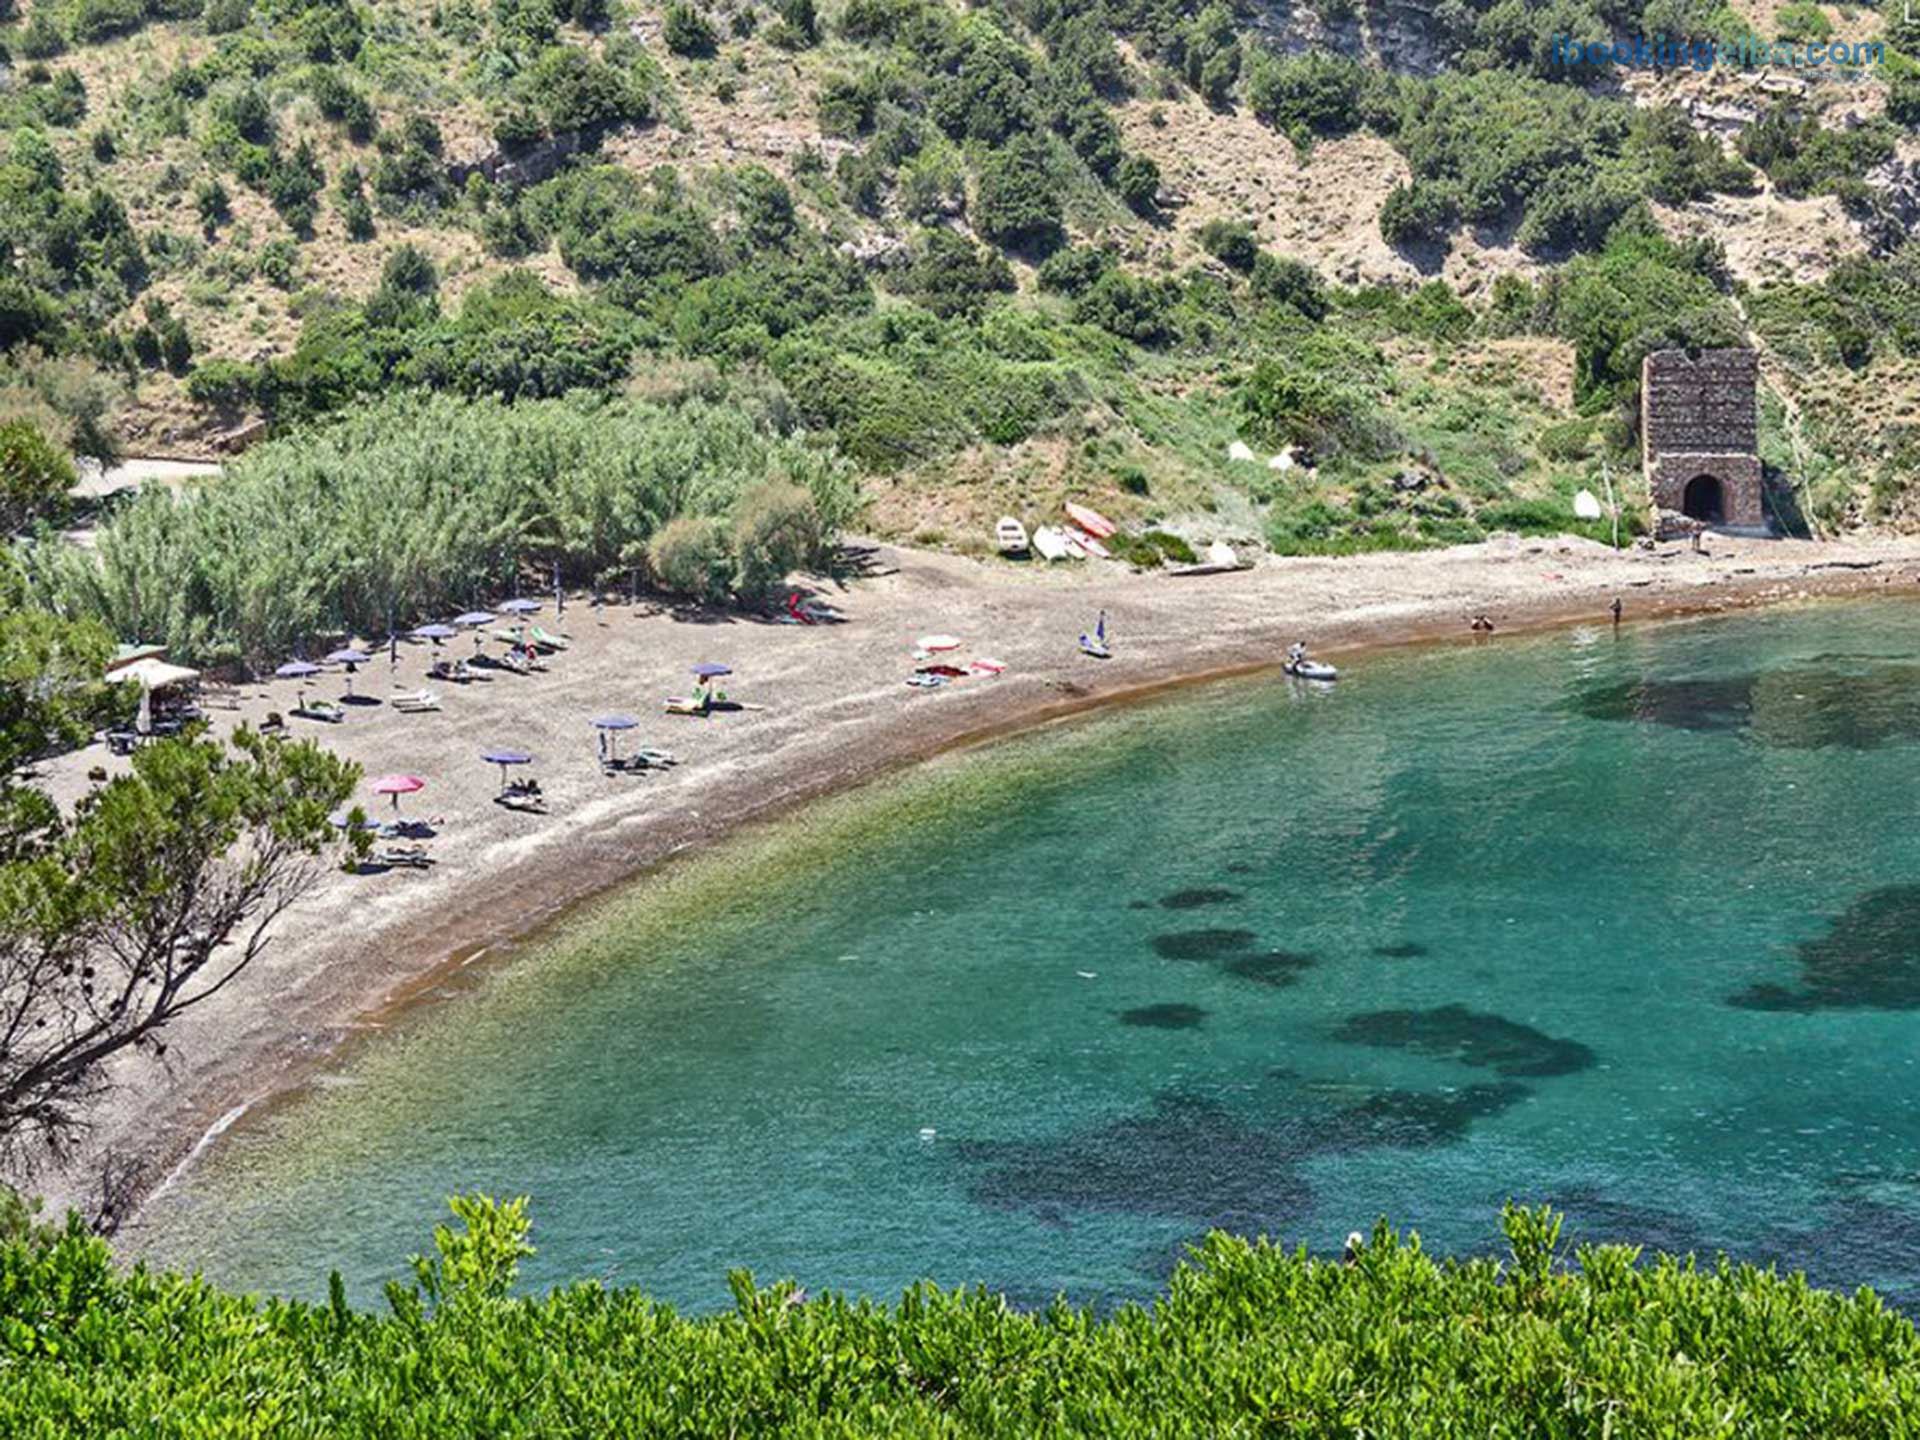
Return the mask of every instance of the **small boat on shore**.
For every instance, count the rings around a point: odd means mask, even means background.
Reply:
[[[1290,660],[1283,665],[1284,673],[1290,676],[1301,679],[1320,682],[1332,682],[1337,680],[1339,672],[1335,666],[1326,663],[1303,658],[1296,661]]]
[[[1088,557],[1105,559],[1111,557],[1111,551],[1098,539],[1088,533],[1069,530],[1067,533],[1069,545],[1078,548]]]
[[[995,532],[998,551],[1005,556],[1017,556],[1029,553],[1030,541],[1026,528],[1014,517],[1002,516],[997,523]]]
[[[1117,532],[1116,524],[1092,508],[1068,501],[1063,507],[1068,518],[1083,531],[1097,539],[1107,539]]]
[[[1066,532],[1058,528],[1042,526],[1034,529],[1031,539],[1033,551],[1049,562],[1065,560],[1072,554]]]

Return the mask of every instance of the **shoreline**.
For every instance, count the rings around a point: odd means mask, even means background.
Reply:
[[[673,662],[651,662],[662,686],[695,654],[734,657],[740,694],[773,708],[700,719],[650,718],[640,734],[680,755],[675,769],[642,779],[603,781],[583,742],[578,765],[542,763],[541,780],[560,805],[535,828],[490,804],[492,781],[444,780],[422,798],[449,820],[435,850],[472,843],[428,872],[355,877],[327,870],[277,926],[272,947],[231,989],[173,1030],[185,1059],[166,1072],[128,1067],[98,1113],[95,1133],[66,1166],[39,1177],[51,1207],[82,1204],[104,1154],[132,1161],[142,1174],[122,1234],[137,1236],[144,1201],[181,1180],[224,1135],[292,1096],[399,1015],[441,1000],[474,965],[533,941],[587,906],[696,850],[924,761],[1113,706],[1141,703],[1183,689],[1277,670],[1286,643],[1303,633],[1328,655],[1483,639],[1467,630],[1472,614],[1489,614],[1499,637],[1609,621],[1608,603],[1621,596],[1629,624],[1832,597],[1911,593],[1920,583],[1920,540],[1826,544],[1715,539],[1708,557],[1677,547],[1620,552],[1570,538],[1325,560],[1269,560],[1247,572],[1180,581],[1100,566],[1089,573],[1037,572],[919,552],[889,552],[899,568],[832,595],[850,624],[803,628],[647,610],[565,622],[579,649],[554,658],[554,675],[474,689],[438,685],[455,735],[440,738],[384,708],[364,724],[310,733],[375,770],[426,747],[465,772],[484,768],[458,758],[468,740],[504,744],[503,727],[553,727],[562,697],[532,689],[603,692],[630,681],[649,640],[678,641]],[[904,687],[911,636],[938,628],[976,637],[968,652],[1006,659],[1008,674],[919,693]],[[1104,664],[1079,657],[1071,638],[1097,606],[1111,611],[1118,655]],[[261,687],[235,719],[290,705],[284,685]],[[70,758],[76,776],[101,756],[94,746]],[[565,810],[574,794],[627,790]],[[422,646],[402,669],[424,668]],[[1544,580],[1517,568],[1545,563]]]

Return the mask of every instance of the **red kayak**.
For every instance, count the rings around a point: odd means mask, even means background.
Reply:
[[[1065,513],[1076,524],[1090,535],[1098,539],[1108,538],[1116,533],[1117,526],[1098,512],[1069,500],[1064,506]]]

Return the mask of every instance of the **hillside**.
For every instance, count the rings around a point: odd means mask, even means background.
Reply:
[[[857,464],[881,532],[978,547],[994,514],[1044,515],[1070,493],[1192,538],[1260,538],[1285,551],[1423,544],[1565,525],[1571,493],[1612,483],[1639,502],[1633,404],[1638,356],[1656,345],[1750,340],[1763,346],[1775,486],[1822,526],[1901,524],[1908,518],[1920,311],[1915,251],[1900,248],[1920,208],[1920,90],[1899,23],[1877,69],[1566,72],[1549,57],[1558,33],[1881,37],[1871,9],[1653,0],[1530,11],[1476,0],[1448,6],[1016,0],[966,9],[935,0],[658,4],[651,0],[6,0],[5,277],[0,279],[0,406],[75,451],[203,456],[263,431],[289,436],[372,393],[413,386],[520,401],[574,391],[727,400],[781,430],[802,426]]]

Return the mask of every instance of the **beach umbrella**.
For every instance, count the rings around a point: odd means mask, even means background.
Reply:
[[[945,634],[933,634],[920,637],[915,644],[918,649],[931,653],[936,653],[960,649],[964,642],[960,638]]]
[[[474,647],[477,654],[481,648],[483,638],[480,632],[481,628],[495,621],[496,617],[492,612],[477,610],[463,613],[455,617],[452,623],[456,626],[472,630],[474,634]]]
[[[396,813],[399,807],[399,798],[402,794],[415,793],[425,788],[425,781],[419,777],[406,774],[389,774],[377,778],[371,782],[370,788],[374,794],[390,796]]]
[[[321,666],[302,660],[295,660],[281,665],[275,672],[276,678],[291,678],[301,682],[297,688],[297,709],[304,711],[304,680],[321,673]]]
[[[357,824],[352,820],[350,811],[343,808],[329,814],[329,823],[338,829],[347,830],[356,828],[364,830],[376,830],[379,824],[363,814]]]
[[[501,770],[501,789],[505,792],[509,767],[530,764],[534,757],[528,752],[506,749],[484,751],[481,757],[485,762],[499,766]]]
[[[418,639],[427,639],[433,641],[436,645],[445,639],[453,636],[458,633],[453,627],[437,623],[419,627],[411,632],[412,637]]]
[[[347,647],[331,652],[326,658],[329,663],[344,665],[347,673],[346,692],[350,698],[353,694],[353,675],[356,667],[361,664],[369,663],[372,657],[367,653],[355,647]]]
[[[692,666],[692,674],[698,678],[707,679],[732,674],[731,667],[723,664],[706,662]]]
[[[617,758],[618,733],[637,728],[639,722],[633,717],[625,714],[609,714],[592,720],[592,725],[600,732],[603,743],[602,759],[609,760]]]
[[[540,602],[527,599],[516,598],[503,603],[498,607],[501,612],[524,615],[538,612],[541,608]]]

